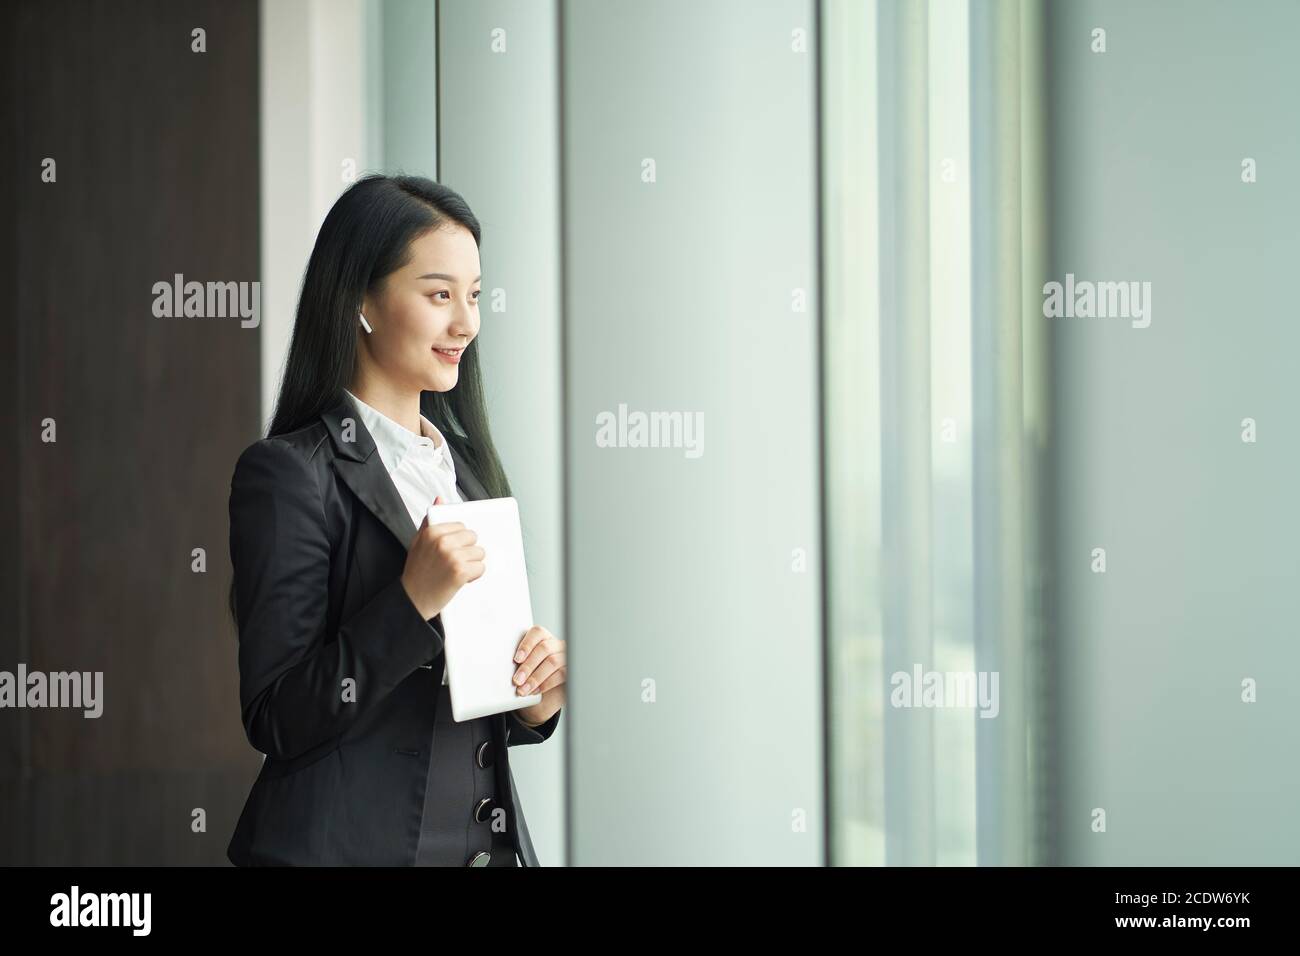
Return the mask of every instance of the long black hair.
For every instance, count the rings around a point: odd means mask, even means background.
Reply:
[[[357,366],[358,317],[365,294],[377,289],[384,279],[409,261],[411,241],[431,230],[455,224],[465,227],[481,246],[481,226],[466,201],[451,188],[419,176],[372,174],[359,179],[340,195],[322,223],[304,275],[289,351],[267,438],[301,429],[344,398],[343,389],[351,385]],[[473,339],[461,356],[457,386],[446,392],[422,391],[420,408],[471,467],[491,497],[509,497],[512,492],[490,433],[479,359],[478,338]],[[234,582],[229,593],[231,612],[235,617]]]

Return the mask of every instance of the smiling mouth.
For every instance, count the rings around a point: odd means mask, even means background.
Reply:
[[[439,348],[435,347],[434,350],[442,354],[450,356],[456,356],[464,351],[464,347],[460,347],[448,349]]]

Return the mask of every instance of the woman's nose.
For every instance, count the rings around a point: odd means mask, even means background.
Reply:
[[[457,312],[454,320],[450,328],[452,334],[458,336],[472,336],[476,334],[479,326],[479,320],[475,309],[469,306],[462,306]]]

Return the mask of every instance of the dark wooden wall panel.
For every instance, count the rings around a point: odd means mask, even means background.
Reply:
[[[152,285],[181,272],[187,280],[252,282],[258,279],[258,9],[256,1],[53,2],[11,5],[4,69],[6,232],[3,267],[13,294],[4,322],[2,421],[6,443],[0,503],[0,669],[103,671],[104,711],[96,720],[71,710],[0,710],[0,863],[225,863],[224,849],[259,760],[243,737],[239,721],[235,633],[224,604],[229,578],[227,500],[234,459],[259,431],[259,332],[232,318],[157,318]],[[206,809],[208,833],[191,833],[191,809]],[[207,573],[191,572],[191,549],[207,549]],[[41,419],[57,421],[57,443],[41,442]],[[57,183],[41,183],[44,157],[57,161]],[[206,53],[191,52],[191,30],[206,29]]]

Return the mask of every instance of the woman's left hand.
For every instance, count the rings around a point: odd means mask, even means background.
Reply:
[[[514,711],[525,723],[535,726],[548,721],[565,703],[565,682],[567,674],[565,642],[541,626],[535,625],[525,633],[518,646],[514,659],[518,666],[513,678],[519,697],[541,692],[543,698],[539,703]]]

